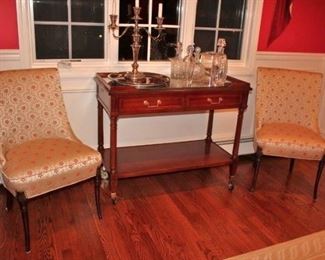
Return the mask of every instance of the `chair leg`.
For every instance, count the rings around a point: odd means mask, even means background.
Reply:
[[[318,188],[319,182],[321,177],[325,162],[325,154],[319,163],[317,174],[315,182],[314,189],[313,198],[315,202],[317,198]]]
[[[290,160],[289,172],[287,176],[286,183],[287,186],[291,178],[295,162],[295,160],[296,159],[292,158]]]
[[[255,159],[253,164],[254,170],[254,175],[253,177],[251,186],[249,190],[250,192],[254,192],[255,190],[257,179],[259,171],[260,164],[262,155],[262,149],[259,147],[258,147],[255,155]]]
[[[102,219],[102,215],[100,203],[100,190],[101,174],[101,167],[98,167],[97,170],[95,178],[95,197],[97,212],[99,220],[100,219]]]
[[[8,211],[10,211],[12,209],[13,203],[13,196],[7,189],[6,192],[6,206],[5,210]]]
[[[296,159],[292,158],[290,160],[289,173],[291,174],[293,170],[294,166],[295,160]]]
[[[26,253],[29,253],[31,251],[30,244],[30,237],[29,224],[28,209],[27,204],[27,200],[24,193],[18,191],[16,196],[21,210],[22,219],[24,228],[25,244],[25,249]]]

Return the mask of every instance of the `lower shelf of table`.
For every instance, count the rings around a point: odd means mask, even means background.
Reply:
[[[173,143],[149,145],[126,147],[117,148],[117,168],[118,178],[126,178],[130,177],[150,175],[166,173],[205,168],[207,168],[232,164],[231,155],[216,144],[202,140],[197,141],[193,141]],[[110,169],[109,165],[110,165],[109,159],[110,149],[105,149],[104,154],[104,164],[106,169]]]

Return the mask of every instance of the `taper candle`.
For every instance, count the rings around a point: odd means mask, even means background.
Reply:
[[[113,0],[112,7],[112,14],[114,14],[115,16],[116,12],[116,0]]]
[[[164,17],[162,16],[163,8],[163,4],[161,3],[159,3],[158,8],[158,17]]]

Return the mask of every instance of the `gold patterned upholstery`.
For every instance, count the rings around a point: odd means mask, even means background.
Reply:
[[[320,160],[324,154],[325,148],[325,140],[321,136],[310,129],[302,126],[290,123],[269,123],[262,126],[256,134],[256,138],[258,146],[262,148],[263,154],[282,157],[291,158],[310,160]]]
[[[1,128],[0,143],[3,143],[5,149],[9,149],[15,145],[31,140],[43,138],[62,138],[76,140],[69,124],[65,109],[61,92],[59,75],[56,69],[31,69],[27,70],[20,70],[4,71],[0,72],[0,112],[2,116],[0,117]]]
[[[0,71],[0,169],[5,187],[19,202],[24,215],[25,200],[96,176],[96,202],[98,214],[101,218],[99,203],[99,167],[101,163],[101,157],[100,153],[85,145],[74,135],[68,120],[61,91],[58,69],[35,69]],[[26,251],[29,251],[29,232],[25,229],[25,234],[28,233],[28,238],[25,235],[26,244]],[[25,226],[26,216],[22,215]]]
[[[96,168],[100,165],[100,157],[97,152],[79,142],[72,141],[67,139],[57,138],[50,139],[39,139],[26,142],[15,146],[6,153],[7,161],[4,170],[3,180],[6,187],[13,195],[17,191],[24,191],[26,197],[29,198],[37,196],[59,188],[67,186],[94,176],[96,172]]]
[[[323,75],[319,73],[294,70],[275,68],[266,68],[260,67],[257,71],[256,106],[254,145],[257,151],[257,156],[266,155],[284,157],[294,159],[303,159],[320,161],[319,171],[324,166],[325,147],[325,139],[320,134],[318,118],[319,116],[322,91],[322,81]],[[258,167],[256,167],[251,190],[255,189],[256,180],[258,172]],[[318,171],[317,177],[319,182],[321,172]],[[257,165],[259,167],[259,158],[257,158]],[[318,181],[314,191],[317,191]]]
[[[0,144],[0,172],[1,174],[1,169],[2,169],[6,161],[5,159],[4,152],[4,145],[2,144]]]
[[[322,74],[318,73],[301,71],[284,69],[270,68],[258,68],[257,75],[256,104],[256,128],[257,132],[265,123],[292,123],[309,128],[319,134],[319,126],[318,121],[322,89]]]

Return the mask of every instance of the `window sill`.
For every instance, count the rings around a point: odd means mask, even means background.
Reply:
[[[85,78],[94,77],[97,72],[109,72],[132,71],[132,61],[126,61],[124,62],[113,63],[103,62],[71,62],[71,65],[67,66],[58,66],[58,63],[39,62],[33,64],[32,68],[51,67],[58,67],[60,71],[61,77],[69,79],[74,78]],[[150,62],[139,62],[139,71],[159,73],[169,76],[170,74],[170,62],[168,61],[158,62],[160,61],[154,61]],[[235,77],[238,76],[250,76],[254,74],[253,70],[245,63],[241,61],[230,61],[228,67],[228,74]]]

